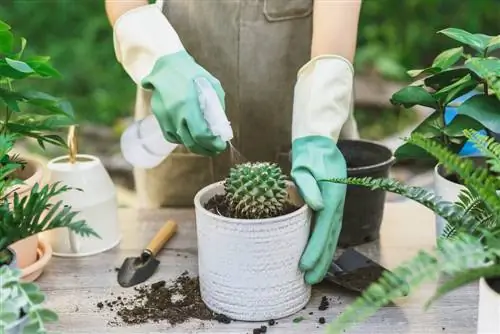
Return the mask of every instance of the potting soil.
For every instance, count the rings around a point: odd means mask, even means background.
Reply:
[[[118,296],[111,300],[105,300],[97,304],[98,309],[103,309],[106,307],[117,314],[114,324],[119,324],[119,320],[126,324],[140,324],[150,322],[168,321],[172,325],[183,323],[190,319],[209,320],[216,320],[220,322],[231,322],[222,316],[215,314],[206,307],[201,298],[199,290],[199,281],[197,277],[189,277],[187,272],[185,272],[171,284],[167,285],[165,281],[160,281],[150,285],[145,285],[133,288],[136,293],[130,297],[126,297]]]

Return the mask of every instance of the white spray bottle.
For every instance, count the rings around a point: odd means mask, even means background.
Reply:
[[[176,148],[178,144],[167,141],[164,137],[158,122],[154,114],[149,116],[130,125],[124,132],[121,137],[121,151],[126,161],[135,167],[149,169],[157,166]],[[210,130],[227,143],[233,138],[233,133],[232,129],[215,91],[208,80],[205,78],[200,78],[195,80],[197,87],[200,107]]]

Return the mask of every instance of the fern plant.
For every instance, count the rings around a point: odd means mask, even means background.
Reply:
[[[18,325],[21,319],[22,323],[19,333],[38,333],[43,334],[47,333],[45,326],[46,323],[58,321],[58,315],[53,311],[43,306],[45,297],[36,284],[29,282],[21,282],[21,274],[20,270],[11,268],[7,266],[0,266],[0,333],[5,333],[7,329],[12,330],[12,327]]]
[[[329,333],[339,333],[353,325],[371,316],[381,307],[396,299],[407,295],[424,282],[437,279],[442,274],[447,274],[448,280],[438,287],[434,294],[425,304],[426,309],[436,300],[448,293],[464,285],[482,278],[500,278],[500,196],[496,193],[500,186],[500,179],[497,174],[500,167],[500,144],[493,139],[469,129],[464,131],[464,136],[472,142],[487,158],[487,167],[477,167],[471,160],[462,158],[439,142],[417,133],[412,135],[407,141],[430,154],[448,169],[459,177],[466,189],[460,195],[456,202],[443,201],[431,191],[406,185],[391,179],[359,178],[333,179],[324,181],[367,187],[373,189],[380,189],[398,194],[420,203],[445,219],[447,223],[444,234],[440,236],[433,252],[421,251],[411,259],[403,263],[391,272],[385,272],[380,279],[364,291],[361,296],[329,325]]]

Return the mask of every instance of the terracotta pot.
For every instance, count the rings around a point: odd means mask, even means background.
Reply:
[[[18,196],[23,197],[29,194],[35,184],[38,183],[42,186],[43,176],[43,166],[37,161],[24,158],[22,159],[27,162],[24,169],[20,169],[16,172],[16,176],[25,181],[24,184],[14,186],[6,190],[6,193],[11,193],[8,197],[9,203],[12,203],[14,198],[14,192],[18,194]],[[37,261],[38,235],[34,235],[16,242],[10,246],[16,253],[17,260],[17,264],[20,269],[23,269],[31,265]]]

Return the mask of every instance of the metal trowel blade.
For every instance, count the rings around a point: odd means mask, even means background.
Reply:
[[[372,284],[378,280],[387,269],[362,254],[351,248],[349,248],[337,259],[333,261],[325,277],[325,280],[341,286],[351,291],[362,292]]]
[[[130,257],[125,259],[118,273],[118,277],[117,279],[120,286],[125,287],[130,287],[142,283],[151,277],[155,272],[160,263],[155,257],[145,251],[141,256],[137,257]]]

